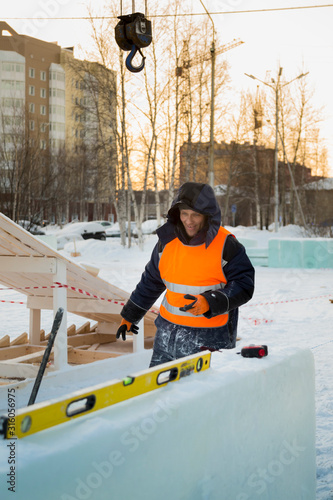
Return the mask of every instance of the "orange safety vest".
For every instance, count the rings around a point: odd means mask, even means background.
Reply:
[[[222,267],[222,256],[224,246],[227,236],[232,233],[221,227],[216,236],[208,247],[204,244],[196,246],[184,245],[177,237],[168,243],[163,250],[159,263],[159,269],[161,277],[167,289],[160,308],[160,315],[170,322],[186,326],[201,327],[219,327],[225,325],[228,321],[228,313],[219,315],[209,319],[203,315],[195,316],[188,312],[179,311],[179,307],[192,302],[183,298],[187,294],[197,295],[209,290],[215,290],[223,288],[227,282]]]

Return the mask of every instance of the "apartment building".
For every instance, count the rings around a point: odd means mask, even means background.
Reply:
[[[50,158],[62,151],[66,152],[68,158],[74,153],[77,162],[81,161],[78,154],[94,147],[96,152],[91,155],[95,163],[94,171],[99,181],[94,183],[95,192],[86,190],[85,198],[91,197],[87,200],[77,200],[82,205],[83,201],[95,204],[95,199],[100,196],[101,189],[95,186],[102,186],[106,190],[105,171],[106,160],[98,162],[98,144],[104,143],[100,150],[105,152],[109,148],[108,156],[112,159],[114,144],[116,116],[116,73],[95,62],[82,61],[75,58],[73,47],[61,48],[56,42],[52,43],[17,33],[7,22],[0,22],[0,169],[2,174],[0,184],[0,193],[7,195],[9,205],[15,197],[16,186],[13,179],[17,172],[12,172],[19,167],[18,152],[26,159],[30,155],[29,161],[36,169],[39,164],[41,184],[47,168],[51,171],[58,167],[50,164]],[[14,212],[2,203],[0,209],[9,215]],[[84,169],[89,176],[90,165],[85,164]],[[102,197],[104,202],[109,196],[106,191]],[[39,193],[45,193],[44,187],[39,187]],[[39,197],[37,188],[32,196]],[[28,153],[22,154],[24,147]]]
[[[93,62],[74,60],[73,47],[67,48],[62,48],[55,43],[50,43],[24,35],[19,34],[5,22],[0,22],[0,92],[2,116],[8,117],[6,123],[14,122],[11,118],[15,113],[18,118],[19,112],[25,116],[25,123],[30,132],[29,136],[39,141],[40,148],[45,150],[48,146],[56,150],[66,145],[69,149],[73,149],[85,139],[89,139],[98,128],[95,117],[87,111],[89,103],[89,93],[86,85],[87,75],[91,78],[98,71],[104,71],[108,76],[111,85],[115,86],[115,73]],[[101,102],[97,105],[102,108]]]

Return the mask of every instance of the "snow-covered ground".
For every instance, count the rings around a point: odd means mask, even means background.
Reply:
[[[316,369],[317,468],[317,500],[333,500],[333,369],[332,365],[333,353],[333,303],[328,299],[333,299],[333,269],[277,269],[256,267],[256,287],[253,299],[241,308],[238,334],[241,338],[238,347],[252,343],[268,344],[268,349],[281,346],[289,346],[291,351],[297,346],[310,348],[314,354]],[[155,235],[146,236],[144,250],[140,250],[134,240],[132,248],[122,248],[118,237],[104,241],[90,240],[76,242],[76,250],[82,255],[72,259],[76,262],[90,264],[100,269],[99,276],[130,293],[138,280],[157,240]],[[23,304],[3,302],[1,306],[1,316],[0,337],[7,334],[14,338],[28,329],[28,311]],[[302,230],[294,225],[280,229],[278,234],[268,231],[259,231],[253,228],[229,228],[238,238],[258,239],[258,247],[267,247],[269,238],[302,238]],[[0,290],[0,300],[21,302],[25,300],[24,296],[12,290]],[[52,311],[43,311],[42,316],[42,328],[49,332],[52,322]],[[68,313],[68,324],[74,323],[78,326],[87,320]],[[73,250],[73,244],[69,244],[60,252],[68,258]]]

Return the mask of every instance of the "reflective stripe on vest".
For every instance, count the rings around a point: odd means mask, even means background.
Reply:
[[[207,249],[205,244],[197,246],[184,245],[177,237],[166,245],[162,253],[159,264],[159,269],[161,277],[165,284],[167,289],[165,296],[160,307],[160,315],[170,322],[186,326],[201,327],[217,327],[225,325],[228,320],[228,314],[219,315],[209,319],[202,315],[196,317],[189,312],[178,311],[180,307],[192,301],[184,299],[184,295],[188,294],[197,295],[209,290],[215,290],[223,288],[226,282],[222,267],[222,254],[226,238],[231,233],[221,227],[217,235]]]

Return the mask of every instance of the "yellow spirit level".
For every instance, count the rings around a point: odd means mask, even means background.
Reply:
[[[69,421],[73,419],[152,391],[164,386],[169,382],[176,381],[185,376],[205,370],[210,367],[211,351],[193,355],[152,368],[127,377],[122,380],[117,380],[75,392],[65,399],[53,399],[22,408],[16,412],[12,411],[8,414],[0,417],[0,433],[6,439],[21,438]]]

